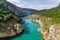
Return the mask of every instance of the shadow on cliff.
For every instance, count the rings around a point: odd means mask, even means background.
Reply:
[[[25,23],[24,26],[24,33],[22,34],[29,34],[29,28],[28,27],[29,23]]]
[[[27,27],[28,25],[28,23],[22,25],[24,25],[24,31],[23,32],[11,37],[4,38],[0,38],[0,40],[15,40],[13,39],[18,38],[25,34],[29,34],[29,28]]]
[[[21,37],[22,33],[16,35],[15,36],[3,38],[0,38],[0,40],[13,40],[15,38]]]
[[[16,35],[15,36],[3,38],[0,38],[0,40],[12,40],[17,37],[19,37],[23,34],[21,33]]]

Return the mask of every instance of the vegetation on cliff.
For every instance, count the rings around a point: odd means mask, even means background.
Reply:
[[[60,29],[57,29],[60,28],[60,25],[59,24],[60,24],[60,5],[57,6],[58,6],[50,9],[47,9],[38,13],[38,14],[39,15],[38,18],[39,20],[42,21],[43,27],[42,26],[40,31],[42,32],[44,40],[47,40],[50,36],[49,36],[50,35],[50,31],[55,34],[56,36],[55,38],[57,39],[60,40],[59,37],[60,36],[59,34],[60,34],[60,33],[56,33],[59,32]],[[52,25],[55,25],[53,26],[54,28],[53,30],[52,29],[50,30],[51,27]],[[54,35],[51,35],[51,37],[50,40],[53,40],[51,39]],[[55,33],[52,31],[55,30]],[[57,27],[59,27],[57,28]],[[58,25],[58,26],[57,26]],[[58,36],[57,35],[58,35]],[[46,38],[47,38],[47,39]]]
[[[22,32],[23,30],[23,28],[21,24],[20,24],[22,21],[23,20],[19,18],[13,13],[15,12],[13,12],[6,7],[1,3],[0,4],[0,37],[6,37],[13,36],[17,34]]]
[[[41,17],[42,16],[53,18],[52,22],[56,23],[60,23],[60,5],[59,5],[56,7],[51,9],[45,10],[39,13]]]

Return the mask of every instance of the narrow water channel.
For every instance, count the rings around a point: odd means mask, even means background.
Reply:
[[[41,38],[41,34],[37,30],[40,26],[39,23],[36,22],[32,22],[32,20],[28,18],[23,18],[24,21],[26,22],[23,25],[24,26],[24,31],[23,34],[21,34],[13,38],[11,38],[9,40],[40,40],[43,39]],[[7,40],[8,40],[8,39]]]

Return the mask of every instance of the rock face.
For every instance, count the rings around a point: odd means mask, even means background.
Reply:
[[[21,26],[22,19],[18,17],[14,14],[15,13],[11,11],[1,3],[0,6],[0,38],[10,37],[23,32],[24,29],[22,25]]]
[[[6,37],[10,37],[15,35],[21,33],[24,29],[22,25],[19,23],[22,23],[22,21],[19,17],[28,15],[32,14],[36,14],[35,13],[39,11],[37,10],[31,9],[21,8],[16,6],[9,2],[6,1],[8,0],[0,0],[0,3],[3,3],[1,4],[0,5],[0,38]],[[13,17],[12,18],[10,17],[10,13]]]
[[[14,24],[13,27],[6,27],[4,28],[0,27],[1,28],[3,29],[0,29],[0,38],[2,38],[14,36],[20,33],[22,33],[23,29],[23,27],[19,24]]]

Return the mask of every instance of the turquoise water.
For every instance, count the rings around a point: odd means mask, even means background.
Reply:
[[[10,38],[10,40],[41,40],[41,34],[36,30],[41,26],[39,24],[31,21],[31,19],[25,18],[22,19],[26,22],[25,23],[23,26],[24,26],[24,30],[23,34],[16,36],[18,37]]]

